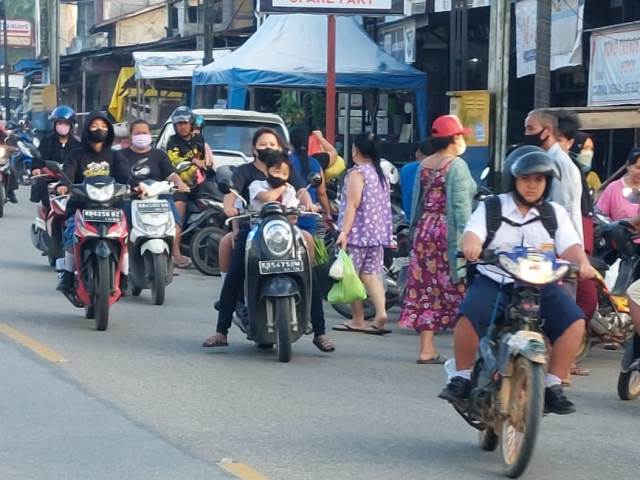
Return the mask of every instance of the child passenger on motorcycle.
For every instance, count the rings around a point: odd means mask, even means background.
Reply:
[[[484,249],[510,250],[521,245],[542,250],[554,249],[558,256],[576,264],[581,278],[592,278],[594,274],[577,232],[564,208],[554,203],[543,205],[549,193],[552,180],[559,175],[555,162],[544,150],[532,151],[530,147],[516,149],[511,155],[515,158],[510,168],[511,180],[508,193],[500,195],[502,221],[493,238],[487,245],[487,212],[485,203],[480,204],[470,218],[462,238],[462,250],[466,259],[472,262],[479,260]],[[457,401],[468,397],[471,389],[470,375],[479,341],[489,325],[494,311],[501,312],[509,305],[513,280],[491,266],[477,266],[478,273],[471,284],[459,310],[459,318],[454,333],[455,373],[451,374],[449,383],[439,396],[448,401]],[[541,315],[544,320],[542,327],[552,346],[545,382],[545,411],[558,414],[569,414],[575,412],[575,406],[563,393],[561,380],[566,377],[578,351],[585,331],[584,315],[567,291],[556,283],[541,289]],[[557,227],[553,239],[541,219],[542,206],[549,207],[556,217]]]

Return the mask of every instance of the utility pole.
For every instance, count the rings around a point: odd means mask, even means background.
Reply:
[[[59,0],[48,0],[49,2],[48,6],[49,20],[49,31],[50,35],[49,40],[49,56],[50,78],[50,83],[55,86],[56,98],[56,102],[59,102],[60,75],[60,68],[59,63],[60,59],[59,44]]]
[[[488,76],[488,87],[493,99],[492,151],[495,171],[501,171],[506,152],[507,129],[508,125],[509,91],[509,65],[511,41],[511,6],[509,2],[496,1],[491,4]]]
[[[2,19],[3,33],[4,74],[4,93],[5,101],[4,99],[5,111],[5,121],[10,121],[10,96],[9,73],[10,65],[8,55],[8,31],[6,11],[6,0],[3,0],[0,6],[0,15]]]
[[[204,52],[203,65],[207,65],[213,61],[212,53],[214,40],[214,27],[217,5],[217,0],[204,0],[203,9],[204,22],[203,23],[203,50]]]
[[[550,106],[550,90],[551,86],[550,79],[550,60],[551,38],[551,0],[537,0],[537,17],[536,40],[536,67],[534,93],[534,108],[545,108]]]

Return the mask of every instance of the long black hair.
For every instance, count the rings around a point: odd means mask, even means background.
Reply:
[[[353,143],[360,153],[370,159],[374,167],[379,178],[380,184],[385,185],[386,183],[386,177],[381,166],[381,160],[377,143],[373,134],[364,132],[356,136]]]
[[[304,178],[310,173],[311,169],[308,153],[309,129],[304,126],[296,126],[290,132],[290,142],[294,153],[298,156],[302,170],[302,174]]]

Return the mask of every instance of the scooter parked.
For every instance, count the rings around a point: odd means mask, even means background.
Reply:
[[[129,196],[130,190],[128,185],[117,184],[112,177],[97,176],[86,178],[83,183],[71,185],[71,197],[83,206],[75,212],[74,253],[76,266],[75,285],[74,292],[66,296],[75,307],[85,307],[85,317],[95,319],[95,325],[98,332],[108,329],[110,306],[119,300],[122,294],[120,287],[121,273],[124,269],[127,255],[127,223],[123,210],[114,206]],[[46,161],[45,165],[52,171],[59,174],[69,182],[65,177],[59,164],[51,161]]]
[[[158,181],[144,180],[147,194],[144,199],[133,200],[131,208],[132,226],[129,239],[130,243],[129,253],[130,257],[130,279],[132,283],[132,295],[136,296],[140,294],[143,289],[151,289],[152,301],[155,305],[163,305],[165,298],[165,287],[173,280],[173,262],[172,258],[173,244],[176,233],[176,224],[168,201],[158,197],[172,193],[173,184],[166,181]]]
[[[311,289],[311,264],[302,233],[291,221],[291,217],[303,215],[318,215],[295,209],[287,209],[279,203],[272,202],[264,205],[259,212],[228,218],[227,223],[237,219],[249,219],[255,223],[248,238],[245,252],[245,301],[248,311],[246,330],[248,339],[263,347],[277,346],[278,358],[279,362],[289,362],[292,355],[292,344],[306,332],[310,325]],[[221,181],[218,186],[223,193],[232,193],[244,202],[241,196],[231,188],[228,182]],[[317,186],[321,181],[320,175],[316,174],[309,177],[310,185]]]

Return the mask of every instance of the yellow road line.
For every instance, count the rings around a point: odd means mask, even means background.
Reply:
[[[236,477],[242,480],[269,480],[265,476],[247,465],[240,463],[230,459],[225,459],[221,460],[218,464],[221,468],[230,473]]]
[[[56,363],[69,362],[62,355],[34,339],[5,324],[0,324],[0,333],[13,340],[17,343],[27,348],[49,362]]]

